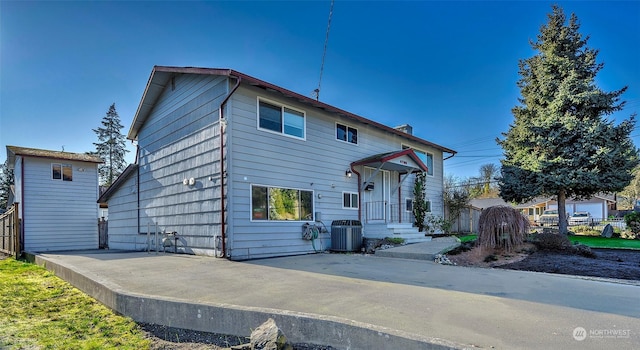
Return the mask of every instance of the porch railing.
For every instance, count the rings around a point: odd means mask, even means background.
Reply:
[[[386,201],[374,201],[364,203],[363,218],[364,222],[369,223],[373,222],[396,223],[407,223],[412,224],[414,221],[414,217],[412,212],[408,210],[405,204],[390,204]]]

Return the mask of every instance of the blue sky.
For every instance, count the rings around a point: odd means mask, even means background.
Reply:
[[[71,1],[66,2],[4,1],[0,2],[0,161],[6,160],[5,144],[74,152],[94,151],[97,138],[92,129],[97,127],[113,101],[127,133],[153,65],[164,65],[230,68],[311,97],[317,87],[331,1],[150,2],[146,1],[99,2]],[[606,63],[596,83],[608,92],[629,85],[624,97],[628,108],[612,117],[619,121],[640,110],[640,1],[529,1],[402,1],[335,1],[320,95],[321,101],[391,126],[410,123],[416,135],[460,152],[445,162],[445,173],[462,178],[476,175],[481,164],[498,163],[502,151],[495,141],[514,119],[510,111],[517,103],[518,60],[533,56],[528,40],[534,39],[555,2],[568,14],[576,13],[582,25],[580,32],[591,36],[589,45],[600,50],[599,61]],[[134,148],[129,144],[128,161],[133,161]],[[640,130],[633,133],[636,145],[640,145]]]

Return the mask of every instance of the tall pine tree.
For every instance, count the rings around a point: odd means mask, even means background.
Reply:
[[[99,142],[94,144],[96,147],[96,152],[92,153],[100,158],[105,162],[99,166],[100,185],[110,186],[113,182],[121,173],[124,169],[126,165],[124,157],[128,151],[125,146],[125,137],[120,131],[123,127],[116,109],[114,102],[101,122],[102,126],[93,130],[97,135]]]
[[[11,187],[14,183],[14,170],[9,168],[8,158],[0,167],[0,209],[7,209],[8,202],[9,196],[11,192]]]
[[[537,54],[519,62],[519,73],[521,77],[517,84],[521,93],[520,104],[512,109],[515,120],[502,140],[497,140],[504,150],[499,187],[501,197],[508,201],[522,202],[540,195],[557,197],[560,220],[559,229],[561,233],[567,233],[567,227],[565,203],[567,198],[587,198],[599,192],[616,192],[622,190],[633,177],[631,171],[638,163],[638,151],[629,136],[635,125],[634,115],[615,126],[609,115],[624,108],[624,102],[619,101],[626,88],[606,93],[595,85],[595,77],[604,65],[595,61],[598,51],[587,46],[588,37],[583,37],[579,32],[580,25],[576,16],[572,14],[567,24],[565,14],[559,6],[553,6],[552,13],[548,15],[548,23],[542,26],[536,41],[530,44]]]

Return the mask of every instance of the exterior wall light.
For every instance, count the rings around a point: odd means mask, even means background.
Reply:
[[[352,176],[352,172],[351,169],[347,169],[345,173],[345,175],[349,178],[353,177]]]

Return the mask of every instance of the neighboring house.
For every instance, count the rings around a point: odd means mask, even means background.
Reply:
[[[14,193],[11,204],[15,202],[19,203],[19,216],[22,221],[22,232],[23,250],[32,252],[89,249],[98,249],[98,231],[97,227],[98,209],[96,202],[98,198],[98,165],[103,160],[90,155],[11,146],[7,146],[8,163],[10,168],[14,168]]]
[[[569,216],[575,212],[582,211],[590,212],[592,219],[599,221],[608,218],[611,211],[615,209],[616,199],[611,195],[594,195],[591,199],[583,200],[567,199],[565,203],[566,213]],[[558,209],[557,201],[551,197],[540,197],[528,202],[516,206],[516,208],[521,210],[524,215],[527,216],[532,223],[537,223],[544,210],[551,209]]]
[[[147,232],[177,232],[177,251],[191,254],[225,256],[235,260],[310,253],[317,249],[330,247],[331,223],[336,220],[361,220],[365,237],[396,236],[418,241],[427,239],[412,226],[413,172],[427,171],[427,195],[433,215],[443,215],[443,154],[453,156],[455,151],[414,136],[409,125],[392,128],[233,70],[221,69],[155,66],[151,74],[127,137],[137,142],[136,164],[129,166],[99,200],[109,202],[109,247],[113,249],[147,249]],[[318,225],[323,231],[315,242],[302,239],[303,228],[306,223]]]

